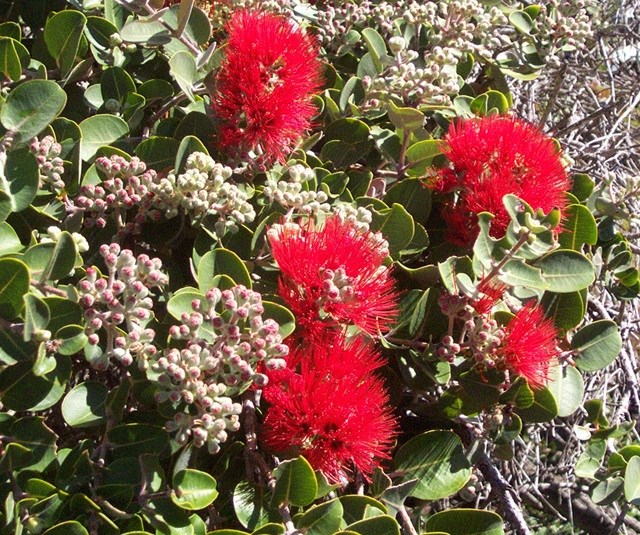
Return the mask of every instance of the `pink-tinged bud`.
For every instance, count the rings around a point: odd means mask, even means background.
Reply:
[[[88,340],[89,344],[93,345],[97,345],[99,342],[99,336],[96,334],[92,334],[88,336]]]
[[[95,283],[95,289],[99,291],[104,291],[107,287],[107,281],[104,279],[97,279]]]

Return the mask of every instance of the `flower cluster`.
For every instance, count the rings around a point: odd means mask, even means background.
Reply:
[[[539,388],[546,384],[549,367],[558,353],[556,343],[558,333],[551,319],[545,318],[544,313],[540,306],[528,303],[519,310],[506,327],[500,326],[490,315],[492,307],[505,291],[505,286],[493,280],[482,279],[474,290],[474,296],[442,294],[439,299],[439,304],[443,313],[453,321],[461,323],[464,336],[460,343],[455,343],[450,335],[444,336],[435,352],[438,358],[451,362],[462,352],[474,361],[476,369],[480,372],[493,369],[511,372],[526,379],[531,388]]]
[[[363,82],[367,91],[367,104],[371,106],[379,106],[379,100],[399,100],[406,105],[416,105],[426,101],[432,104],[448,104],[450,95],[455,93],[459,88],[459,81],[456,69],[459,60],[458,55],[453,53],[454,49],[437,46],[424,54],[424,66],[418,66],[415,61],[420,57],[417,51],[404,49],[405,43],[403,38],[392,38],[396,52],[392,65],[385,70],[380,76],[373,78],[365,78]]]
[[[310,215],[321,211],[328,212],[330,208],[328,202],[328,195],[323,191],[315,191],[307,188],[307,183],[315,179],[315,171],[299,164],[288,167],[286,176],[278,178],[273,171],[269,174],[263,191],[264,195],[271,203],[275,202],[287,209],[294,209],[299,214]]]
[[[102,228],[106,226],[108,216],[113,213],[120,232],[135,235],[140,233],[140,224],[144,223],[147,219],[158,220],[161,216],[160,212],[152,209],[152,200],[154,196],[152,189],[152,185],[156,177],[155,171],[146,169],[145,163],[135,157],[128,160],[120,156],[114,155],[109,158],[105,157],[98,157],[95,162],[96,168],[105,175],[105,179],[98,185],[85,185],[80,188],[80,194],[75,201],[75,207],[85,212],[84,225],[89,228],[93,227]],[[127,210],[133,210],[135,215],[132,221],[126,222],[126,214]]]
[[[59,242],[61,236],[63,231],[59,227],[55,226],[48,226],[46,235],[42,235],[40,238],[40,243],[55,243]],[[76,246],[79,253],[87,252],[89,249],[89,245],[85,237],[81,234],[76,232],[72,232],[71,236]]]
[[[65,188],[65,184],[61,177],[64,173],[64,163],[60,156],[62,149],[61,145],[51,136],[46,136],[41,140],[34,138],[30,143],[29,148],[36,157],[40,173],[41,184],[46,184],[53,188],[53,190],[57,192]]]
[[[271,373],[265,396],[270,405],[265,418],[263,438],[268,446],[278,452],[303,454],[315,469],[321,470],[330,480],[344,484],[352,470],[357,469],[366,479],[387,455],[396,434],[395,422],[388,407],[388,398],[382,382],[373,372],[382,365],[379,354],[361,333],[346,339],[347,327],[355,325],[371,336],[388,331],[396,317],[398,296],[389,269],[382,264],[388,253],[388,244],[380,235],[363,228],[352,211],[344,210],[339,214],[328,216],[320,227],[311,220],[304,224],[286,223],[273,226],[267,233],[274,257],[282,273],[279,286],[279,293],[296,315],[299,332],[286,370]]]
[[[263,387],[267,384],[266,371],[284,369],[289,348],[282,341],[277,322],[271,319],[263,319],[264,308],[260,294],[241,285],[222,291],[216,288],[209,290],[203,299],[195,299],[191,304],[192,312],[182,314],[180,326],[172,326],[169,332],[173,340],[182,340],[187,343],[182,349],[168,348],[153,360],[152,370],[157,373],[161,389],[158,401],[170,400],[173,404],[184,403],[198,414],[178,417],[167,424],[168,430],[177,432],[178,440],[183,444],[192,434],[196,446],[207,445],[210,452],[215,453],[226,438],[227,431],[237,429],[240,406],[230,399],[252,386]]]
[[[222,149],[241,157],[254,155],[262,164],[284,159],[310,125],[310,120],[316,112],[310,98],[320,87],[321,66],[313,40],[291,21],[281,16],[262,11],[241,10],[234,13],[227,27],[229,35],[225,59],[217,76],[217,90],[213,98],[213,110],[221,122],[219,143]]]
[[[526,379],[529,385],[534,388],[539,388],[545,385],[548,379],[549,367],[558,354],[556,345],[557,333],[552,320],[545,317],[541,307],[528,303],[519,310],[504,329],[505,335],[501,346],[498,351],[501,360],[500,365]]]
[[[540,209],[546,213],[555,208],[563,208],[567,202],[565,194],[570,188],[570,182],[558,152],[552,140],[544,135],[535,127],[521,120],[504,116],[491,116],[461,121],[451,126],[444,140],[445,146],[443,151],[452,164],[452,168],[442,169],[433,187],[450,196],[443,202],[442,217],[448,224],[448,239],[453,243],[464,246],[469,246],[478,235],[477,215],[482,212],[490,212],[495,216],[491,225],[491,235],[497,238],[504,237],[510,218],[503,204],[503,196],[513,194],[524,200],[535,210]]]
[[[314,468],[320,470],[332,481],[345,484],[354,467],[367,478],[381,461],[389,457],[388,453],[393,444],[395,435],[395,422],[388,407],[388,398],[381,379],[372,374],[382,363],[378,353],[360,337],[348,343],[339,336],[309,349],[298,349],[302,354],[292,355],[292,360],[301,362],[299,373],[289,369],[271,374],[271,381],[263,393],[270,405],[264,421],[263,441],[275,451],[304,455]]]
[[[194,152],[187,158],[184,173],[174,171],[154,183],[153,190],[155,194],[154,205],[169,218],[175,217],[180,207],[195,221],[200,221],[208,215],[217,218],[215,229],[218,236],[222,236],[227,231],[236,232],[239,225],[253,221],[256,215],[253,206],[248,202],[249,196],[246,190],[229,181],[233,173],[231,168],[215,162],[210,156],[200,152]]]
[[[194,152],[187,159],[183,174],[173,170],[164,178],[152,170],[147,170],[145,163],[133,156],[129,161],[118,155],[96,158],[95,166],[106,177],[99,185],[86,185],[81,187],[80,192],[71,211],[78,209],[85,212],[84,226],[103,228],[107,223],[107,217],[113,213],[120,233],[138,235],[141,231],[141,225],[146,221],[159,221],[163,216],[169,219],[175,217],[181,208],[196,223],[200,223],[207,215],[216,218],[215,229],[220,237],[227,231],[235,231],[239,225],[252,221],[255,217],[255,210],[248,200],[249,196],[246,190],[230,182],[232,169],[217,163],[205,153]]]
[[[145,327],[152,315],[153,302],[151,296],[151,289],[164,287],[168,282],[168,278],[161,270],[162,265],[160,260],[144,254],[135,257],[130,250],[120,248],[119,244],[113,243],[109,245],[102,245],[100,251],[107,268],[107,276],[102,276],[96,267],[87,267],[86,276],[78,283],[79,302],[83,309],[89,343],[95,346],[100,342],[100,332],[106,332],[105,353],[90,352],[92,360],[91,365],[99,370],[107,369],[110,359],[114,358],[127,367],[136,359],[139,367],[143,369],[147,368],[147,359],[157,352],[153,342],[155,335],[154,331]]]
[[[383,265],[383,261],[388,255],[388,245],[381,234],[359,230],[349,220],[330,215],[320,227],[310,221],[305,224],[289,223],[274,225],[267,233],[274,257],[282,273],[279,284],[280,294],[297,317],[299,325],[310,334],[321,334],[325,331],[354,324],[374,337],[379,332],[387,332],[395,318],[397,307],[397,295],[389,267]]]

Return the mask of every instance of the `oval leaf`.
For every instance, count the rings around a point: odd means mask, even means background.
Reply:
[[[67,424],[72,427],[88,427],[98,425],[104,422],[106,417],[105,406],[105,402],[108,392],[107,387],[103,384],[96,381],[88,381],[75,386],[65,397],[62,403],[62,414]]]
[[[214,501],[218,494],[216,487],[216,480],[210,475],[202,471],[191,469],[185,469],[174,475],[173,482],[173,490],[171,494],[172,501],[181,508],[189,510],[199,510],[208,506]]]
[[[622,340],[616,323],[610,320],[600,320],[587,325],[578,331],[574,336],[571,342],[572,347],[579,353],[575,360],[577,367],[583,371],[594,371],[599,370],[607,366],[615,360],[622,348]]]
[[[57,83],[47,80],[31,80],[21,84],[11,91],[0,111],[0,121],[6,129],[12,131],[14,135],[13,146],[21,146],[38,134],[58,116],[64,108],[67,99],[66,94]]]
[[[437,430],[424,433],[415,437],[402,446],[394,458],[396,468],[403,473],[403,481],[418,479],[418,483],[410,494],[415,497],[426,500],[435,500],[447,497],[459,491],[467,482],[471,474],[470,465],[463,451],[462,443],[457,435],[450,431]]]

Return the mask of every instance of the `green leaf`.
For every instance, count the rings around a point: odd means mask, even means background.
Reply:
[[[167,311],[175,318],[179,320],[184,313],[191,314],[193,311],[191,304],[194,300],[205,300],[205,294],[194,288],[185,287],[182,288],[172,296],[167,305]]]
[[[43,471],[55,460],[56,444],[57,435],[45,425],[43,418],[32,416],[27,416],[17,420],[11,425],[10,434],[12,438],[12,444],[16,444],[21,446],[27,450],[21,457],[19,466],[14,466],[13,469],[22,468],[27,468],[33,471]],[[4,464],[4,460],[0,464]]]
[[[563,211],[562,231],[559,236],[558,240],[562,248],[579,251],[584,244],[594,245],[597,243],[598,235],[597,227],[595,219],[591,212],[585,205],[573,204],[566,207]]]
[[[145,162],[148,168],[158,171],[162,171],[173,167],[180,143],[176,140],[168,137],[152,136],[141,143],[136,147],[135,153],[141,160]]]
[[[621,477],[617,476],[612,478],[608,478],[603,481],[598,482],[591,490],[590,494],[593,501],[599,505],[612,505],[623,493],[625,484],[625,480]]]
[[[549,284],[547,290],[552,292],[561,293],[565,293],[577,291],[589,286],[595,281],[595,274],[593,265],[590,260],[580,253],[576,251],[561,249],[547,254],[538,261],[536,265],[542,272],[544,278]]]
[[[65,78],[72,68],[77,59],[82,38],[87,19],[80,11],[74,10],[64,10],[54,15],[48,19],[44,31],[44,38],[49,52],[56,62],[60,70],[60,74],[61,78]]]
[[[552,421],[558,414],[558,407],[555,398],[548,388],[544,387],[534,391],[534,401],[529,407],[517,409],[516,413],[522,418],[525,423],[542,423]]]
[[[125,98],[128,93],[133,93],[137,90],[135,83],[125,69],[116,66],[107,68],[103,72],[100,85],[103,100],[114,99],[123,104]]]
[[[428,167],[433,163],[434,158],[442,154],[441,150],[442,142],[439,140],[423,140],[413,144],[407,149],[406,158],[408,166],[407,171],[407,176],[419,178],[424,176]]]
[[[0,364],[12,365],[17,362],[30,360],[33,358],[34,348],[32,344],[25,343],[22,338],[18,333],[14,333],[7,329],[0,329]]]
[[[75,265],[76,257],[78,253],[76,244],[69,232],[63,231],[60,236],[54,247],[46,267],[43,271],[40,277],[40,282],[44,283],[48,280],[56,281],[69,275]]]
[[[79,304],[66,298],[53,296],[43,298],[49,308],[50,316],[48,327],[54,335],[60,329],[69,325],[79,325],[83,320],[83,312]]]
[[[23,247],[19,238],[12,227],[6,222],[2,222],[0,225],[0,256],[1,256],[20,251]]]
[[[70,521],[65,521],[52,527],[44,532],[43,535],[89,535],[89,532],[78,522],[74,520],[68,520]]]
[[[297,520],[296,527],[303,530],[306,535],[324,535],[334,532],[340,528],[342,520],[343,511],[343,507],[339,499],[336,498],[312,507],[303,513]]]
[[[20,44],[13,39],[4,37],[0,39],[0,72],[13,81],[18,81],[22,74],[22,67],[19,54],[16,49],[16,44]]]
[[[422,128],[426,120],[425,115],[417,109],[408,107],[398,107],[391,101],[389,101],[387,113],[392,124],[405,132],[405,135],[409,135],[409,133]]]
[[[167,81],[162,79],[151,79],[153,80],[148,80],[139,86],[137,92],[144,97],[147,103],[151,102],[158,99],[164,99],[172,97],[174,94],[173,86]]]
[[[452,509],[437,513],[429,517],[426,524],[426,529],[430,532],[442,532],[451,535],[504,535],[504,528],[502,518],[497,514],[490,511],[470,509]]]
[[[42,299],[31,293],[28,293],[23,296],[25,307],[24,317],[25,317],[23,336],[24,341],[31,341],[35,335],[46,328],[49,322],[50,316],[50,312],[48,307]]]
[[[220,248],[208,252],[202,258],[198,266],[198,284],[201,291],[205,292],[212,288],[213,278],[218,275],[228,275],[236,284],[251,288],[252,282],[248,271],[242,260],[232,251]]]
[[[208,507],[215,499],[218,495],[216,488],[216,480],[210,475],[202,471],[191,469],[184,469],[173,476],[171,499],[175,504],[184,509],[191,510],[199,510]]]
[[[60,340],[60,345],[57,352],[62,355],[73,355],[79,352],[87,345],[88,338],[83,327],[79,325],[67,325],[57,330],[55,335],[56,339]]]
[[[572,177],[573,183],[571,193],[577,198],[581,201],[585,201],[589,197],[593,191],[595,186],[595,182],[591,179],[589,175],[581,173],[575,173]]]
[[[107,114],[97,114],[82,121],[79,125],[82,134],[80,154],[82,160],[87,161],[91,160],[95,156],[97,151],[102,147],[109,145],[113,142],[125,136],[129,133],[129,128],[126,122],[119,117]]]
[[[366,43],[369,53],[377,72],[382,74],[383,68],[383,62],[382,60],[387,54],[386,44],[383,37],[373,28],[364,28],[361,33]]]
[[[13,203],[10,195],[5,192],[1,187],[0,189],[0,221],[4,222],[13,211]]]
[[[36,363],[32,361],[21,361],[3,370],[0,374],[0,382],[3,386],[1,397],[2,402],[7,409],[22,411],[26,410],[37,411],[45,410],[57,403],[64,393],[71,371],[70,360],[65,356],[56,356],[54,369],[42,376],[35,373],[34,367]]]
[[[622,348],[622,341],[617,324],[610,320],[598,320],[582,328],[576,333],[571,341],[571,347],[579,353],[575,359],[576,365],[581,371],[594,371],[599,370],[607,366],[613,362],[620,352]]]
[[[346,524],[351,524],[365,518],[387,514],[387,509],[383,503],[370,496],[350,494],[341,496],[339,499],[343,507],[343,517]]]
[[[422,181],[417,179],[405,179],[393,185],[386,194],[383,200],[389,207],[395,203],[400,204],[413,218],[415,222],[426,225],[428,221],[431,209],[431,193],[429,189],[425,187]]]
[[[392,258],[397,258],[402,250],[411,243],[415,230],[414,222],[412,217],[402,205],[395,203],[391,208],[378,212],[374,210],[373,213],[372,230],[381,232],[389,244],[389,252]]]
[[[180,6],[173,4],[164,16],[163,19],[172,29],[179,30],[180,25],[179,20],[184,27],[185,34],[199,45],[204,45],[209,41],[211,34],[211,24],[208,15],[201,9],[197,6],[193,7],[190,11],[188,19],[184,16],[184,20],[180,13]]]
[[[531,31],[534,27],[533,22],[530,17],[528,13],[522,10],[517,10],[512,12],[509,16],[509,22],[520,32],[525,35],[529,35]]]
[[[152,20],[133,19],[126,23],[121,29],[119,33],[123,40],[132,43],[148,43],[151,45],[159,45],[168,43],[171,39],[169,30],[159,21],[151,19]]]
[[[10,211],[17,212],[24,210],[33,202],[38,190],[40,178],[38,164],[34,155],[28,149],[24,148],[18,150],[12,151],[7,154],[4,170],[0,163],[0,191],[5,193],[10,206]]]
[[[434,430],[419,435],[410,440],[399,449],[394,459],[395,468],[402,472],[402,481],[418,479],[418,483],[410,495],[425,500],[435,500],[447,497],[460,490],[467,482],[471,474],[470,465],[464,453],[460,439],[456,434],[450,431]]]
[[[61,406],[62,415],[69,426],[78,428],[95,426],[103,423],[106,419],[105,402],[108,391],[105,385],[96,381],[86,381],[75,386],[65,397]]]
[[[474,114],[484,116],[489,114],[489,112],[495,112],[496,110],[501,114],[506,114],[509,109],[509,102],[505,95],[499,91],[492,90],[480,95],[471,101],[469,105],[470,109]]]
[[[566,417],[572,414],[581,406],[584,394],[584,383],[580,372],[571,366],[555,366],[550,369],[548,387],[557,402],[558,408],[558,416],[562,417]]]
[[[581,323],[584,318],[585,310],[585,306],[581,292],[577,291],[578,292],[562,293],[545,292],[541,301],[542,306],[546,317],[553,319],[555,326],[560,330],[565,332],[575,327]]]
[[[20,313],[23,307],[23,296],[28,292],[30,284],[29,270],[24,263],[16,259],[2,258],[0,261],[0,315],[6,319],[13,319]]]
[[[120,457],[136,456],[145,453],[160,453],[168,447],[169,443],[169,438],[167,433],[163,427],[148,424],[136,423],[117,425],[109,431],[108,438],[116,454]]]
[[[282,462],[273,472],[276,482],[273,492],[272,503],[276,504],[293,505],[301,507],[307,506],[314,501],[318,487],[318,485],[313,468],[304,457],[296,457],[298,458]]]
[[[640,505],[640,457],[634,456],[629,461],[625,470],[624,487],[624,491],[625,499],[634,505]]]
[[[542,276],[541,269],[527,264],[522,259],[513,259],[506,262],[502,269],[503,273],[501,273],[499,277],[502,282],[510,286],[517,287],[521,287],[539,290],[543,290],[548,287],[548,283]]]
[[[265,508],[265,502],[267,499],[264,487],[255,487],[247,482],[241,481],[235,488],[233,494],[233,507],[239,522],[245,527],[252,530],[269,522],[269,513]]]
[[[388,515],[381,515],[359,521],[347,526],[347,530],[363,535],[400,535],[400,529],[396,520],[392,517]]]
[[[341,118],[331,123],[326,129],[326,142],[322,149],[321,154],[323,160],[331,160],[337,168],[344,168],[349,166],[361,159],[370,151],[374,144],[373,140],[371,139],[368,125],[362,121],[352,118]]]
[[[268,523],[253,531],[250,535],[285,535],[286,529],[284,525],[275,523]],[[228,534],[231,535],[238,535],[233,533]],[[211,535],[211,533],[207,534]]]
[[[110,36],[118,32],[118,28],[109,21],[104,18],[97,16],[88,16],[85,31],[85,35],[89,42],[98,49],[106,52],[111,48],[110,43]]]
[[[170,72],[180,88],[187,96],[192,103],[196,102],[195,96],[192,89],[198,78],[196,63],[194,58],[191,53],[184,51],[179,51],[174,54],[169,61]]]

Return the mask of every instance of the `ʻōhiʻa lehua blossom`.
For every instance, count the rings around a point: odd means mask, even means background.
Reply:
[[[442,208],[442,214],[447,223],[447,239],[453,243],[466,246],[471,244],[478,234],[477,215],[482,212],[490,212],[495,216],[491,225],[491,236],[498,238],[504,236],[510,220],[502,201],[505,195],[514,194],[529,204],[534,210],[541,209],[545,214],[556,208],[563,208],[567,202],[565,194],[570,188],[570,181],[553,140],[545,135],[536,127],[520,119],[503,116],[490,116],[460,121],[452,125],[444,139],[443,151],[453,166],[441,170],[434,184],[435,188],[447,196]]]
[[[279,283],[279,293],[296,317],[298,325],[310,334],[317,334],[331,328],[354,325],[372,335],[382,332],[388,332],[397,315],[398,292],[395,287],[390,268],[382,264],[388,253],[388,245],[380,233],[359,230],[351,223],[336,216],[332,216],[319,226],[310,221],[302,224],[292,223],[277,224],[271,227],[267,234],[274,258],[282,272]]]
[[[321,470],[330,481],[346,483],[355,468],[367,479],[382,460],[387,459],[397,433],[396,424],[388,406],[388,397],[381,379],[373,374],[373,370],[381,365],[379,354],[360,337],[345,344],[343,337],[328,337],[328,343],[313,342],[313,347],[305,349],[304,357],[296,358],[301,362],[299,373],[289,369],[271,372],[263,395],[269,404],[263,426],[262,441],[277,453],[302,454],[316,470]]]
[[[239,156],[246,156],[251,150],[262,163],[283,161],[308,128],[315,111],[310,97],[319,90],[321,82],[321,64],[318,58],[318,50],[313,40],[291,21],[279,15],[257,10],[241,10],[234,13],[227,26],[228,36],[225,59],[216,78],[216,92],[212,99],[214,112],[220,121],[219,145],[224,151]]]
[[[503,366],[518,375],[526,379],[528,384],[533,388],[540,388],[547,383],[549,368],[552,362],[558,355],[556,344],[557,332],[552,320],[545,317],[541,308],[529,303],[519,310],[504,329],[505,335],[502,345],[498,352],[502,359]]]

